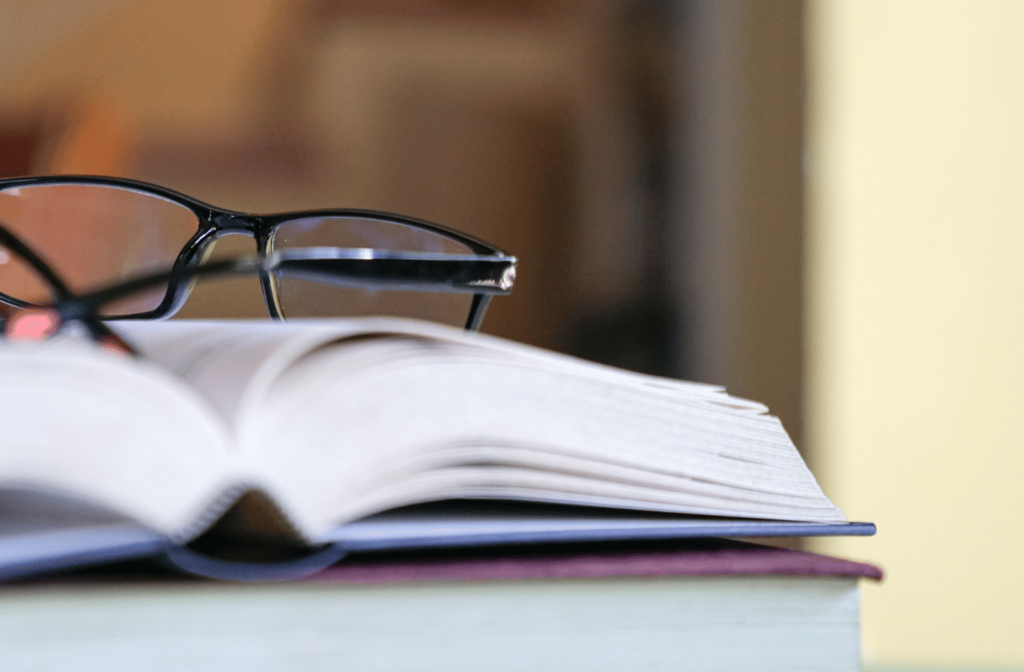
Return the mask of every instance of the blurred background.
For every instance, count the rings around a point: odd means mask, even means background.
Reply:
[[[865,660],[870,669],[1024,669],[1024,529],[1024,262],[1024,4],[1014,0],[600,0],[0,0],[0,175],[75,173],[117,175],[156,182],[225,208],[256,212],[323,207],[359,207],[394,211],[464,229],[520,257],[516,292],[492,303],[484,331],[640,371],[724,384],[732,393],[764,401],[782,418],[829,494],[851,519],[876,521],[877,538],[815,541],[814,549],[878,563],[888,572],[886,582],[863,589]],[[187,317],[263,317],[258,284],[239,280],[202,285],[182,312]],[[222,255],[252,252],[229,237],[217,248]]]

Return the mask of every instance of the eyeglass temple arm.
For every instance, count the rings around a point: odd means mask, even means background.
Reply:
[[[287,275],[348,286],[363,286],[377,289],[474,293],[478,295],[509,294],[514,283],[516,261],[514,257],[483,257],[336,249],[332,248],[312,248],[277,252],[269,256],[220,261],[143,276],[106,288],[76,296],[70,295],[58,301],[55,306],[63,320],[81,319],[95,315],[103,305],[155,286],[211,275],[240,275],[277,272]],[[475,297],[470,316],[472,322],[478,323],[487,302]]]
[[[0,223],[0,247],[5,247],[19,256],[31,266],[50,286],[58,301],[69,299],[74,296],[69,288],[55,271],[28,246],[4,226]],[[95,339],[101,342],[108,340],[114,342],[128,352],[134,352],[132,348],[96,317],[95,313],[81,317],[82,321]],[[27,302],[21,301],[0,293],[0,303],[23,309],[32,305]]]
[[[59,276],[29,247],[0,223],[0,246],[5,247],[15,253],[32,266],[34,270],[42,276],[51,286],[58,298],[70,295],[71,291]]]
[[[326,248],[306,248],[308,249],[280,251],[265,258],[268,268],[262,270],[278,272],[295,277],[304,277],[321,282],[335,281],[342,286],[365,286],[380,289],[402,289],[414,291],[440,291],[509,294],[514,283],[517,259],[510,257],[487,257],[470,255],[380,251],[368,249]]]

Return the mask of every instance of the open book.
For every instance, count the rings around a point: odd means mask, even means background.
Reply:
[[[210,536],[304,547],[381,548],[508,539],[532,541],[671,535],[702,535],[871,534],[874,526],[850,524],[823,494],[778,420],[759,404],[731,397],[719,388],[629,373],[490,337],[413,321],[377,318],[310,322],[121,322],[117,327],[147,355],[144,360],[123,359],[76,340],[0,346],[0,575],[52,564],[144,553]],[[602,508],[508,509],[399,508],[446,500],[500,500]],[[128,535],[118,541],[86,541],[85,529]]]

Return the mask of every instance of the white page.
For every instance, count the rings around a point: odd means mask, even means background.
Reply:
[[[645,496],[630,489],[630,502],[648,501],[648,507],[707,513],[809,519],[841,519],[841,515],[822,494],[775,418],[697,401],[665,398],[660,391],[581,378],[567,368],[534,367],[527,361],[442,343],[395,338],[355,342],[343,348],[319,350],[293,365],[267,394],[268,407],[244,421],[244,445],[275,490],[271,493],[312,536],[343,519],[383,508],[441,497],[503,495],[525,498],[550,499],[560,486],[567,488],[559,501],[622,502],[624,486],[613,484],[612,471],[622,465],[620,481],[631,471]],[[443,470],[428,464],[432,453],[461,447],[468,463],[486,458],[489,448],[522,449],[551,457],[533,462],[534,470],[509,471],[515,460],[497,461],[452,481],[432,477]],[[740,499],[739,506],[715,505],[716,498],[705,492],[720,483],[718,498]],[[423,473],[407,477],[400,469],[419,460]],[[491,476],[515,473],[515,483],[507,484]],[[574,466],[556,458],[559,454],[576,457]],[[744,459],[722,459],[731,452]],[[577,468],[589,459],[587,470]]]
[[[134,519],[169,536],[187,535],[191,525],[232,481],[233,467],[227,450],[231,440],[225,426],[190,388],[157,366],[106,353],[94,346],[70,348],[65,344],[25,343],[0,346],[0,489],[25,488],[68,493]]]
[[[655,415],[643,420],[660,403],[671,416],[689,418],[681,425],[687,432],[716,437],[702,458],[699,440],[684,467],[673,467],[679,447],[647,432],[629,449],[628,437],[605,429],[579,435],[578,427],[559,439],[571,423],[558,421],[548,427],[546,442],[537,443],[538,428],[519,436],[528,422],[509,422],[503,409],[481,405],[473,412],[488,415],[496,433],[508,432],[511,443],[542,451],[574,445],[578,455],[610,465],[624,464],[741,488],[757,488],[760,482],[774,482],[782,497],[804,494],[830,507],[775,418],[763,415],[763,405],[729,397],[721,388],[638,375],[478,334],[415,321],[386,318],[361,318],[280,323],[239,321],[138,323],[124,325],[124,332],[148,354],[196,388],[235,429],[244,473],[276,500],[298,528],[313,536],[354,513],[353,504],[366,496],[383,507],[431,497],[430,493],[410,486],[411,499],[394,490],[387,471],[447,439],[445,427],[431,427],[430,417],[395,417],[383,435],[366,436],[363,426],[373,412],[353,410],[343,391],[361,378],[415,362],[417,347],[435,353],[453,343],[453,362],[475,359],[474,365],[522,372],[523,380],[549,386],[569,385],[569,398],[579,401],[596,397],[610,414],[623,413],[634,422],[666,422]],[[624,499],[623,486],[601,481],[600,469],[563,473],[566,466],[551,460],[532,487],[541,499],[551,499],[556,475],[575,497],[603,503]],[[451,388],[441,368],[415,392],[393,386],[359,388],[368,401],[385,405],[410,395],[426,401]],[[703,513],[743,513],[734,506],[719,507],[698,487],[679,495],[655,493],[646,497],[628,496],[631,501],[647,500],[651,506],[691,507]],[[530,490],[528,472],[517,471],[516,483],[506,485],[485,476],[475,492],[485,494],[485,489],[521,497]],[[359,342],[337,349],[324,347],[348,337],[405,333],[423,341],[392,347],[387,341]],[[434,497],[464,495],[473,484],[462,481],[445,486],[442,480],[425,478],[437,487]],[[771,514],[755,497],[747,497],[750,515]],[[783,518],[800,517],[780,501],[774,511]],[[310,364],[297,379],[293,372],[299,359]],[[427,444],[401,438],[411,430]],[[837,517],[834,507],[817,519]],[[378,496],[365,491],[370,486],[382,488]],[[528,385],[520,391],[527,397],[535,396]],[[428,415],[445,406],[423,408]],[[658,489],[656,474],[648,486]],[[475,447],[487,447],[486,436]]]
[[[339,318],[333,319],[278,322],[267,320],[187,320],[119,322],[115,325],[149,357],[182,378],[209,400],[230,425],[235,426],[244,408],[256,403],[278,376],[299,358],[332,342],[367,334],[409,335],[472,345],[547,369],[562,369],[579,376],[647,390],[673,397],[723,406],[757,415],[767,410],[763,404],[730,396],[719,386],[666,379],[629,372],[485,335],[420,321],[395,318]]]

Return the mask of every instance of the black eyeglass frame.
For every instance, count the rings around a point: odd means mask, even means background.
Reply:
[[[0,179],[0,191],[18,187],[58,184],[112,187],[151,195],[177,204],[191,211],[199,222],[197,231],[182,248],[172,266],[176,270],[199,266],[212,243],[228,235],[249,235],[255,240],[259,257],[271,256],[270,245],[275,228],[286,222],[307,218],[328,217],[351,217],[399,224],[439,235],[468,248],[473,254],[508,261],[514,266],[517,260],[485,242],[444,226],[398,214],[362,209],[318,209],[268,214],[253,214],[219,208],[165,187],[132,179],[89,175],[55,175]],[[139,319],[163,319],[176,313],[186,301],[194,283],[171,281],[161,303],[151,311],[124,315],[103,316],[102,320]],[[260,272],[260,280],[268,312],[271,318],[280,320],[285,318],[275,286],[269,272]],[[469,330],[478,330],[493,291],[474,292],[465,327]],[[30,305],[14,299],[14,304]]]

